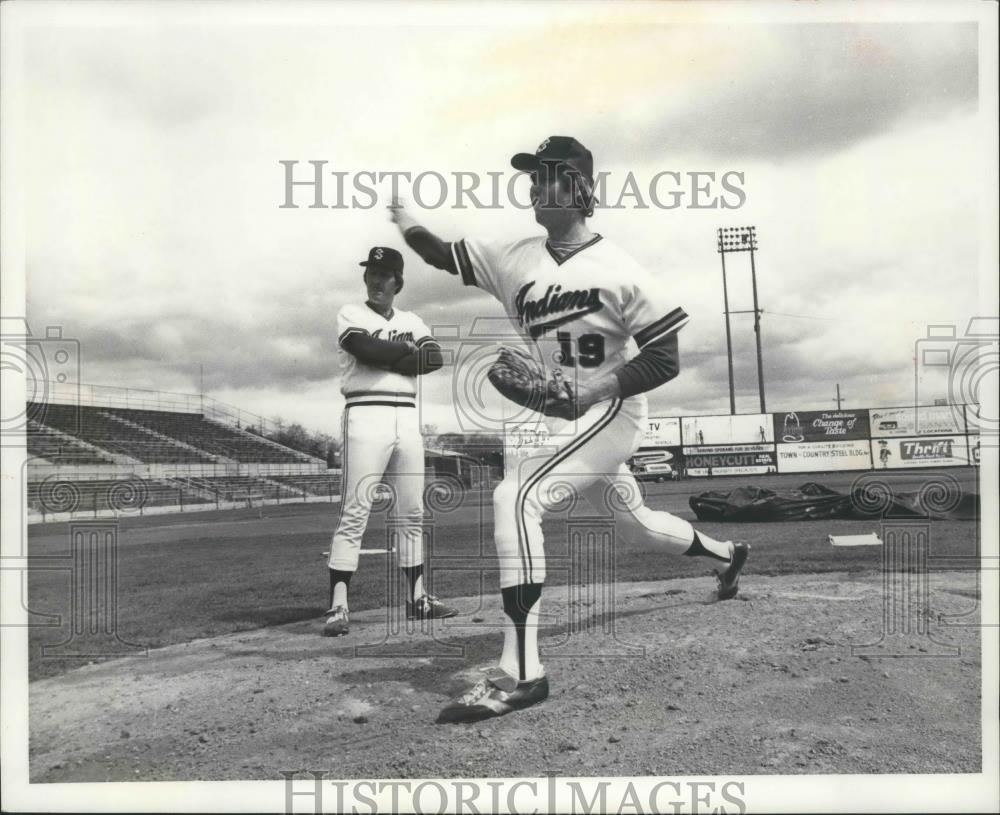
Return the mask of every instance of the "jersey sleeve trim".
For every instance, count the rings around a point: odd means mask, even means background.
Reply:
[[[459,271],[464,285],[476,285],[475,275],[473,266],[469,256],[467,247],[463,238],[451,244],[452,251],[456,266]]]
[[[654,341],[679,330],[688,322],[689,317],[683,309],[678,307],[635,334],[634,339],[640,349]]]
[[[353,334],[369,335],[368,331],[362,328],[355,326],[351,326],[341,333],[338,339],[338,343],[342,346],[347,337]]]
[[[415,341],[415,344],[419,347],[427,343],[432,343],[436,344],[436,340],[430,335],[426,335]]]

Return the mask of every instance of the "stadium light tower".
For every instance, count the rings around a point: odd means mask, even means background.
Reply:
[[[722,266],[723,286],[727,352],[730,411],[731,415],[735,415],[735,402],[732,345],[728,296],[725,260],[725,250],[723,242],[723,229],[719,229],[718,251],[720,254]]]
[[[718,251],[722,260],[727,341],[731,414],[735,414],[735,407],[731,335],[729,315],[733,313],[747,313],[743,311],[729,311],[726,282],[725,257],[728,252],[750,252],[753,298],[754,328],[756,339],[757,365],[760,412],[766,414],[763,374],[760,320],[761,310],[758,303],[754,253],[757,248],[755,226],[724,228],[718,229]]]

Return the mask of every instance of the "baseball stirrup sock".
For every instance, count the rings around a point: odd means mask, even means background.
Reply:
[[[329,604],[328,608],[334,608],[335,600],[340,600],[339,605],[347,606],[347,594],[350,580],[354,572],[329,569],[330,582],[329,595]]]
[[[526,667],[528,649],[526,625],[529,615],[538,603],[542,592],[543,583],[528,583],[502,589],[502,595],[504,611],[512,623],[516,637],[518,670],[518,677],[521,682],[527,678]],[[537,612],[533,621],[531,644],[533,661],[537,663]]]
[[[419,564],[411,567],[400,567],[407,580],[409,589],[409,597],[411,602],[415,602],[423,593],[423,564]]]
[[[693,531],[693,544],[683,553],[688,556],[697,556],[708,557],[726,562],[731,561],[731,551],[729,542],[721,543],[706,537],[704,541],[697,531]],[[724,550],[725,554],[721,554]]]

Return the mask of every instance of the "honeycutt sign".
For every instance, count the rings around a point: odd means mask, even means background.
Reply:
[[[860,440],[869,438],[869,422],[867,410],[841,410],[839,411],[817,411],[779,412],[774,414],[774,437],[778,443],[792,444],[806,442]]]
[[[774,446],[769,444],[749,444],[745,445],[734,445],[687,447],[683,448],[685,469],[689,476],[736,474],[761,474],[776,471],[777,467]]]

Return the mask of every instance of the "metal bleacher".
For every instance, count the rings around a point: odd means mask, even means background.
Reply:
[[[135,511],[159,507],[164,511],[288,501],[332,500],[339,492],[339,475],[313,471],[326,465],[321,460],[279,444],[238,426],[184,408],[178,410],[50,402],[28,404],[27,442],[29,455],[28,508],[44,518]]]
[[[44,425],[74,436],[111,454],[122,455],[144,463],[211,463],[217,459],[207,453],[190,449],[168,438],[162,438],[116,420],[110,415],[112,411],[99,407],[50,404],[42,406],[33,406],[35,414]]]
[[[88,464],[105,464],[113,462],[111,458],[98,450],[67,435],[57,432],[52,428],[47,427],[34,420],[29,420],[27,430],[27,448],[30,456],[43,458],[53,464],[75,465]]]
[[[299,463],[310,460],[308,456],[272,443],[243,430],[228,427],[220,423],[205,419],[201,414],[115,408],[106,408],[105,413],[124,419],[212,454],[240,462],[285,463]]]

